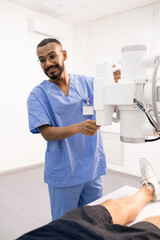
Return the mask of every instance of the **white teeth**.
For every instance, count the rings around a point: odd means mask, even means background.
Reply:
[[[56,65],[51,67],[47,70],[49,72],[55,69],[56,67]]]

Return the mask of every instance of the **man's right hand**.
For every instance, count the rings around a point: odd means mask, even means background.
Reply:
[[[97,125],[96,126],[96,122],[97,121],[88,119],[82,122],[77,124],[78,126],[77,125],[78,129],[78,132],[82,134],[90,136],[94,136],[99,128],[101,127]]]

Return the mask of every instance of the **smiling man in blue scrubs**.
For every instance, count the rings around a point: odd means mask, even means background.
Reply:
[[[34,88],[31,92],[27,102],[29,121],[29,125],[31,133],[40,133],[47,142],[45,157],[45,162],[44,179],[48,186],[51,206],[52,220],[57,219],[65,213],[79,206],[85,205],[101,197],[102,197],[102,175],[106,174],[106,161],[99,126],[96,125],[95,116],[93,109],[93,78],[87,76],[75,74],[68,74],[64,63],[67,58],[67,52],[63,49],[61,44],[57,39],[49,38],[41,41],[37,47],[37,55],[42,69],[49,79],[44,81]]]

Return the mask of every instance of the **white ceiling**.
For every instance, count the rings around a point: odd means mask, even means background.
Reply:
[[[118,13],[141,7],[150,4],[157,2],[160,2],[160,0],[8,0],[6,1],[12,2],[31,9],[40,13],[42,13],[55,18],[61,21],[63,21],[72,24],[77,24],[93,20]]]

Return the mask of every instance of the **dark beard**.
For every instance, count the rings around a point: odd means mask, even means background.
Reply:
[[[56,74],[52,75],[48,75],[47,72],[47,71],[49,68],[48,69],[47,68],[45,72],[48,77],[53,80],[56,79],[58,79],[60,77],[64,70],[64,64],[63,62],[61,67],[57,65],[58,69],[59,67],[59,72]],[[50,68],[51,68],[51,67],[50,66]]]

